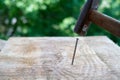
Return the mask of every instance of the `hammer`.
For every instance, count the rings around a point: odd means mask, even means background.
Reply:
[[[120,21],[117,20],[113,18],[106,15],[100,13],[96,11],[98,8],[98,6],[100,2],[100,0],[87,0],[87,1],[84,6],[79,17],[74,29],[74,31],[78,34],[83,36],[86,35],[88,29],[91,22],[92,22],[97,25],[107,30],[113,34],[114,35],[120,37]]]

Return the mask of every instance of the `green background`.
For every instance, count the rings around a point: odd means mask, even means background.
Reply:
[[[27,36],[25,37],[34,36],[79,36],[73,32],[74,27],[78,17],[81,9],[85,2],[85,0],[0,0],[0,38],[3,39],[7,39],[11,36]],[[120,0],[102,0],[98,10],[100,12],[110,16],[116,19],[120,20]],[[94,24],[92,24],[88,31],[87,36],[92,36],[96,35],[97,36],[101,35],[105,35],[112,39],[116,44],[120,45],[120,38],[114,36],[105,30],[101,28]]]

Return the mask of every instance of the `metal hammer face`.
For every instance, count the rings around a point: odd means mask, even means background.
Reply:
[[[91,22],[95,23],[96,24],[101,27],[102,27],[112,33],[117,36],[120,36],[120,21],[114,19],[110,17],[109,17],[106,15],[101,14],[96,11],[100,2],[100,0],[87,0],[87,1],[84,6],[79,17],[74,29],[75,32],[80,35],[84,36],[86,33],[88,29]]]

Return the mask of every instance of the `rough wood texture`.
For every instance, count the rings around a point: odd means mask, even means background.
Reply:
[[[85,37],[85,42],[89,45],[87,46],[91,46],[91,47],[95,52],[100,59],[110,68],[112,73],[116,75],[120,80],[120,47],[118,46],[109,39],[106,37],[87,37],[86,39]]]
[[[0,52],[1,50],[4,46],[6,41],[2,40],[0,40]]]
[[[0,54],[0,80],[119,80],[120,76],[119,77],[120,71],[120,66],[119,62],[118,62],[120,58],[119,57],[120,49],[117,45],[113,44],[110,40],[105,37],[94,37],[86,38],[80,37],[79,40],[78,45],[77,52],[74,64],[72,67],[71,62],[71,61],[74,49],[76,38],[68,38],[63,37],[65,38],[12,38],[8,40],[7,44],[2,50]],[[113,47],[110,49],[108,48]]]

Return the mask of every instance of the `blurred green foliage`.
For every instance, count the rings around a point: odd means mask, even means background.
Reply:
[[[73,31],[73,29],[79,15],[81,9],[85,1],[86,0],[0,0],[0,38],[4,39],[8,39],[11,36],[77,36]],[[102,0],[101,4],[99,8],[99,11],[108,15],[119,20],[120,20],[120,0]],[[115,42],[120,45],[120,39],[112,35],[105,30],[101,29],[102,28],[95,26],[97,25],[92,24],[89,30],[87,35],[89,36],[94,35],[106,35],[110,38]]]

